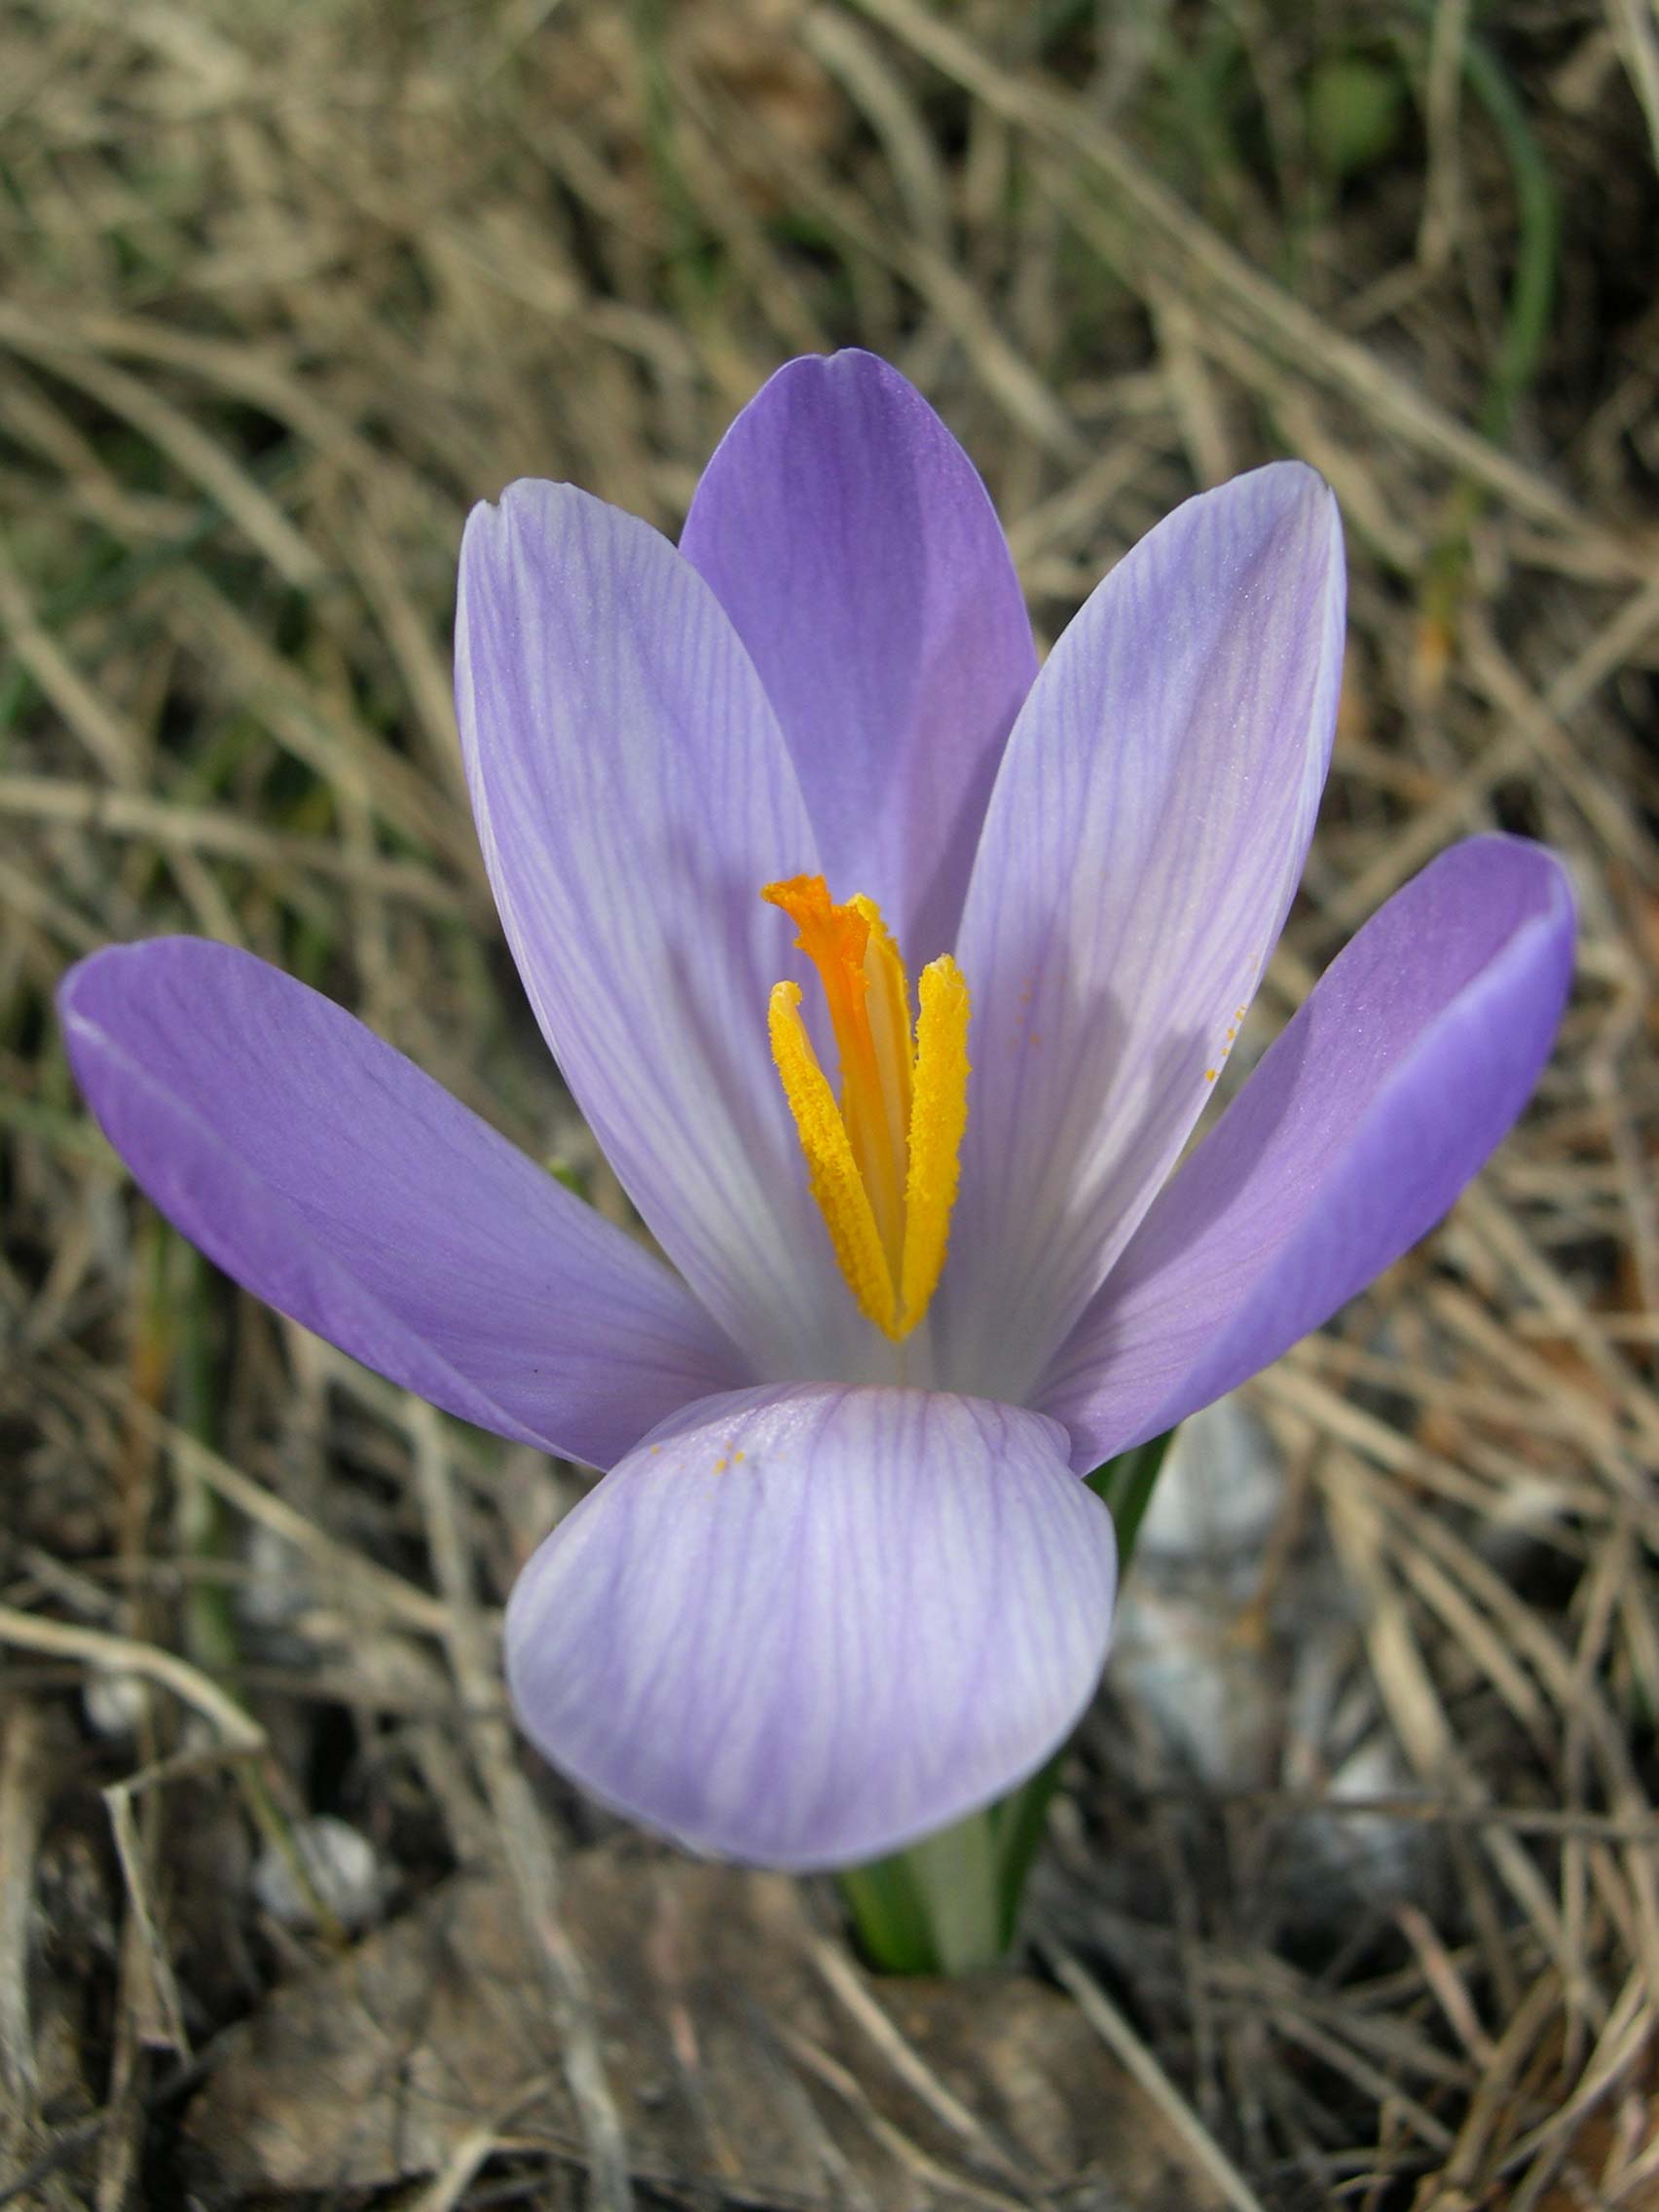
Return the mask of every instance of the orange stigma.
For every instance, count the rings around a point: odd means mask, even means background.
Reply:
[[[800,876],[764,886],[760,897],[789,914],[821,979],[840,1064],[839,1099],[824,1075],[799,1012],[801,987],[783,980],[770,993],[769,1027],[773,1054],[798,1132],[813,1191],[849,1287],[866,1316],[895,1342],[907,1336],[924,1315],[943,1266],[967,1109],[969,994],[960,971],[948,955],[931,962],[919,977],[919,1017],[912,1026],[909,982],[903,961],[874,903],[860,895],[843,905],[832,903],[823,876]]]

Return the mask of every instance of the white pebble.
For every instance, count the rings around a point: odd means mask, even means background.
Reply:
[[[1285,1477],[1281,1458],[1263,1424],[1236,1396],[1229,1395],[1183,1422],[1161,1469],[1138,1541],[1137,1564],[1198,1561],[1226,1567],[1242,1556],[1252,1573],[1283,1499]]]
[[[245,1550],[247,1577],[236,1587],[235,1606],[243,1624],[252,1630],[276,1631],[290,1627],[315,1603],[313,1583],[307,1561],[298,1549],[266,1526],[255,1523],[247,1534]]]
[[[124,1742],[135,1735],[148,1710],[149,1688],[143,1678],[133,1673],[99,1669],[89,1675],[82,1691],[82,1709],[89,1727],[101,1739]]]
[[[341,1820],[323,1814],[296,1823],[289,1832],[293,1848],[310,1877],[314,1899],[303,1884],[287,1851],[276,1842],[267,1844],[254,1868],[251,1887],[258,1904],[283,1927],[296,1930],[315,1928],[318,1921],[318,1899],[344,1927],[355,1931],[377,1917],[385,1899],[385,1882],[373,1845],[359,1831]]]

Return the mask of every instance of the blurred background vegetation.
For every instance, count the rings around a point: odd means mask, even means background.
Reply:
[[[1659,817],[1659,20],[1649,0],[14,0],[0,17],[0,2203],[664,2202],[1579,2208],[1658,2206],[1656,1760]],[[501,1721],[491,1637],[511,1575],[583,1478],[437,1420],[232,1290],[139,1203],[73,1095],[50,1007],[63,966],[106,940],[184,928],[247,945],[331,992],[610,1212],[626,1212],[540,1051],[495,924],[461,787],[448,673],[456,551],[465,508],[521,472],[568,478],[674,531],[719,430],[780,359],[847,343],[887,353],[929,392],[987,475],[1048,642],[1117,555],[1182,496],[1275,454],[1304,455],[1337,489],[1353,555],[1352,636],[1334,776],[1305,890],[1236,1062],[1244,1068],[1355,924],[1443,844],[1492,825],[1550,838],[1573,864],[1585,922],[1579,986],[1557,1059],[1525,1124],[1437,1239],[1231,1409],[1194,1453],[1054,1818],[1026,1972],[984,1993],[872,1991],[847,1958],[829,1896],[690,1867],[627,1837],[518,1754]]]

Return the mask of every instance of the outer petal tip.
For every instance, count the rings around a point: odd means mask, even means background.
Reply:
[[[1109,1513],[1067,1467],[1064,1434],[1040,1417],[987,1402],[896,1388],[848,1390],[819,1385],[737,1394],[687,1410],[631,1454],[539,1549],[514,1590],[505,1622],[508,1680],[525,1728],[551,1761],[607,1802],[695,1851],[790,1869],[844,1865],[901,1847],[997,1796],[1034,1770],[1065,1736],[1091,1693],[1109,1641],[1116,1550]]]
[[[1195,496],[1199,498],[1208,498],[1219,493],[1225,498],[1247,496],[1259,500],[1272,500],[1287,511],[1302,501],[1313,502],[1321,497],[1331,498],[1326,480],[1309,464],[1294,457],[1268,461]]]
[[[1334,587],[1346,597],[1346,573],[1341,511],[1333,490],[1319,472],[1301,460],[1287,459],[1266,464],[1187,502],[1193,509],[1212,503],[1218,518],[1232,514],[1228,527],[1241,529],[1247,516],[1257,537],[1280,559],[1285,556],[1276,540],[1279,531],[1300,535],[1300,556],[1314,573],[1322,570],[1327,593]]]
[[[498,595],[502,581],[493,565],[539,555],[546,539],[578,525],[580,508],[591,507],[597,517],[608,511],[594,496],[564,480],[519,477],[506,484],[495,500],[478,499],[469,511],[462,532],[459,582],[463,601],[469,592]],[[630,519],[634,528],[648,528]]]
[[[756,396],[765,392],[785,393],[822,381],[903,391],[914,395],[916,390],[907,378],[883,357],[864,348],[845,347],[827,353],[815,352],[797,355],[783,363],[765,380]]]

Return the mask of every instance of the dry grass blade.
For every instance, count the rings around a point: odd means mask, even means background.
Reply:
[[[1086,2018],[1151,2095],[1192,2148],[1198,2162],[1221,2191],[1233,2212],[1265,2212],[1260,2198],[1222,2151],[1128,2022],[1072,1957],[1060,1951],[1052,1956],[1053,1970],[1064,1987],[1075,1996]]]

